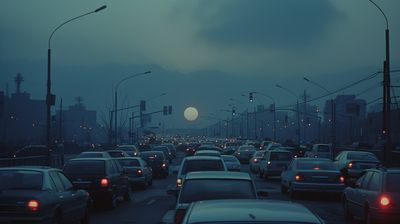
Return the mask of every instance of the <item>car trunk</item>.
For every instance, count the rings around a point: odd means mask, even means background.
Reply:
[[[335,170],[329,171],[331,170],[301,170],[297,173],[299,174],[301,179],[300,182],[309,183],[341,183],[340,178],[340,172]]]
[[[100,188],[100,183],[101,179],[106,177],[106,175],[101,173],[97,173],[99,174],[68,174],[68,176],[74,185],[81,189],[87,189],[85,190]]]
[[[41,190],[13,189],[9,189],[11,190],[0,190],[0,214],[3,214],[2,213],[7,215],[15,213],[24,213],[28,212],[27,207],[27,202],[30,200],[36,199],[42,197],[40,196],[46,192],[42,190]]]

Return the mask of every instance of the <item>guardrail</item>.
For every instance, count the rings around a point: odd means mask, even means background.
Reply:
[[[54,154],[50,156],[32,156],[26,157],[6,158],[0,158],[0,167],[19,166],[48,166],[57,168],[61,168],[63,165],[64,160],[62,155],[56,154]]]

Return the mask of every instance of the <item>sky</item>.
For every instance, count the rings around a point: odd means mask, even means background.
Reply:
[[[75,104],[75,97],[80,96],[87,107],[98,111],[100,121],[110,110],[112,103],[113,86],[120,80],[130,75],[150,70],[151,74],[135,78],[120,84],[119,93],[121,106],[137,105],[141,99],[153,99],[148,102],[148,111],[160,110],[165,105],[173,105],[173,116],[154,116],[154,123],[163,122],[169,127],[200,127],[213,122],[210,116],[223,118],[229,115],[221,110],[230,109],[229,104],[233,104],[240,110],[249,105],[246,98],[241,95],[256,91],[273,97],[279,106],[292,105],[296,100],[293,96],[274,86],[279,84],[299,94],[305,90],[312,98],[325,94],[322,90],[304,81],[305,76],[333,91],[381,69],[385,54],[385,19],[369,0],[194,0],[190,1],[180,0],[138,0],[104,1],[0,0],[0,89],[5,91],[8,83],[10,92],[15,92],[14,77],[18,72],[24,76],[23,90],[31,93],[33,98],[42,100],[45,96],[48,40],[51,33],[58,25],[71,18],[93,10],[103,5],[107,5],[106,9],[67,24],[57,31],[51,40],[52,58],[52,92],[57,95],[57,103],[61,97],[65,105]],[[400,0],[375,0],[389,18],[391,49],[391,69],[400,68],[399,42],[400,38]],[[379,97],[381,76],[345,90],[340,94],[355,94],[369,102]],[[183,112],[188,105],[199,109],[199,119],[194,122],[184,121]],[[258,95],[256,104],[270,104],[270,99]],[[392,83],[400,82],[398,74],[393,73]],[[326,98],[312,102],[321,106]],[[166,96],[156,97],[165,92]]]

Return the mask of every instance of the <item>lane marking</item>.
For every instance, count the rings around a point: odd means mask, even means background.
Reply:
[[[153,199],[149,201],[146,205],[148,206],[152,204],[157,200]]]

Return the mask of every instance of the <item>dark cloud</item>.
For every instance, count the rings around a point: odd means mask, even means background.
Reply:
[[[190,5],[189,13],[194,14],[194,19],[198,23],[199,27],[198,33],[201,38],[216,45],[229,46],[242,46],[246,47],[265,46],[271,48],[288,48],[305,46],[322,37],[326,34],[332,24],[339,18],[343,16],[334,6],[329,0],[309,0],[305,1],[293,0],[255,0],[251,1],[233,0],[223,0],[217,1],[209,0],[205,0]],[[180,11],[187,11],[187,9]]]

